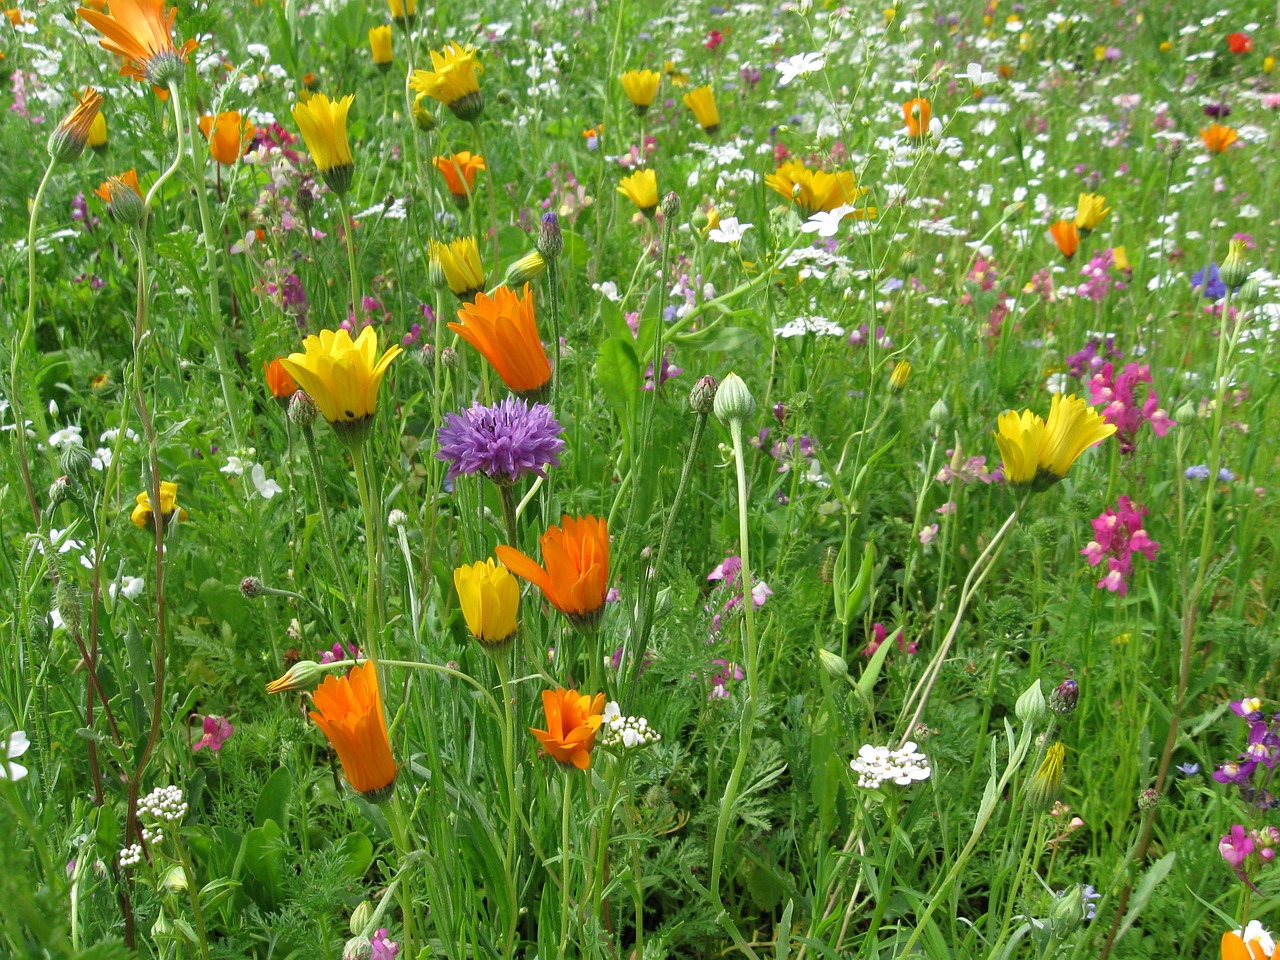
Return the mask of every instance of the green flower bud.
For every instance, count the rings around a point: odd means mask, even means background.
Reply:
[[[723,423],[728,424],[735,421],[740,424],[751,418],[755,411],[755,401],[749,389],[743,380],[732,372],[725,377],[716,390],[713,407],[715,414]]]
[[[1044,717],[1047,707],[1047,703],[1041,688],[1040,680],[1038,678],[1018,699],[1015,706],[1015,713],[1020,722],[1025,725],[1035,724]]]

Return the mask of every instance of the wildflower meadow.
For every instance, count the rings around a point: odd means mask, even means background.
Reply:
[[[1279,451],[1269,408],[1279,389],[1280,27],[1272,0],[903,0],[423,2],[416,0],[84,0],[7,0],[0,48],[0,869],[0,956],[36,960],[499,960],[1280,958],[1280,694]]]

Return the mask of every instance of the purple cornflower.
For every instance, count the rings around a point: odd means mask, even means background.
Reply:
[[[1215,301],[1224,297],[1226,293],[1226,287],[1220,276],[1218,265],[1211,262],[1208,267],[1193,274],[1191,278],[1191,284],[1194,290],[1199,290],[1205,298]]]
[[[1160,545],[1149,538],[1143,526],[1143,519],[1147,513],[1146,508],[1132,503],[1127,496],[1121,495],[1114,510],[1108,508],[1092,521],[1095,537],[1081,552],[1088,560],[1090,566],[1096,566],[1107,560],[1109,572],[1097,583],[1097,587],[1124,596],[1128,588],[1126,577],[1133,571],[1133,554],[1138,553],[1150,560],[1154,559]]]
[[[1159,398],[1152,384],[1152,378],[1149,366],[1145,364],[1127,363],[1117,375],[1114,364],[1108,362],[1089,380],[1090,404],[1106,404],[1102,414],[1106,421],[1116,426],[1116,432],[1122,454],[1131,454],[1135,451],[1137,434],[1142,424],[1147,423],[1158,437],[1163,437],[1173,425],[1173,421],[1159,405]],[[1140,384],[1145,384],[1145,397],[1140,403],[1134,389]]]
[[[461,413],[446,413],[445,425],[438,430],[440,449],[436,455],[438,460],[449,462],[448,478],[482,473],[498,483],[513,483],[528,472],[545,477],[544,467],[559,465],[558,455],[566,446],[560,438],[563,429],[553,416],[550,407],[537,403],[531,406],[522,399],[510,397],[489,408],[478,403]]]
[[[216,752],[220,750],[222,746],[233,734],[234,728],[224,717],[212,716],[205,716],[202,723],[203,734],[201,739],[192,745],[193,752],[206,748]]]

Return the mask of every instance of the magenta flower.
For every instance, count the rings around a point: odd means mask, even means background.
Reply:
[[[399,952],[398,943],[390,940],[388,928],[379,928],[372,937],[370,960],[395,960]]]
[[[1219,851],[1224,860],[1236,871],[1240,872],[1242,866],[1247,858],[1254,850],[1254,842],[1243,826],[1237,824],[1232,826],[1229,834],[1223,836],[1219,842]]]
[[[1121,453],[1128,455],[1134,453],[1138,431],[1145,422],[1158,437],[1163,437],[1174,424],[1165,410],[1159,408],[1158,396],[1153,386],[1149,365],[1126,363],[1117,377],[1113,364],[1108,362],[1089,380],[1090,404],[1106,404],[1102,414],[1105,420],[1116,426]],[[1140,384],[1146,384],[1144,399],[1140,403],[1134,389]]]
[[[206,748],[216,752],[220,750],[223,745],[233,734],[234,728],[224,717],[214,716],[205,716],[203,720],[203,734],[199,741],[193,744],[193,752]]]
[[[1120,496],[1114,512],[1110,507],[1092,521],[1095,537],[1081,552],[1088,560],[1090,566],[1097,566],[1105,560],[1108,566],[1108,573],[1097,583],[1097,587],[1124,596],[1128,588],[1127,578],[1133,568],[1133,555],[1137,553],[1152,561],[1160,545],[1149,538],[1143,526],[1143,519],[1147,514],[1146,508],[1132,503],[1127,496]]]
[[[871,637],[867,644],[861,652],[864,656],[869,657],[873,656],[887,637],[887,630],[881,622],[873,622],[871,630]],[[916,641],[905,642],[904,632],[900,630],[895,634],[894,639],[900,651],[908,655],[917,654],[918,646]]]

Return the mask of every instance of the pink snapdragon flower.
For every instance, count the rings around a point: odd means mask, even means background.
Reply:
[[[1152,561],[1160,545],[1150,538],[1143,527],[1143,519],[1147,514],[1146,508],[1132,503],[1127,496],[1122,495],[1117,502],[1115,510],[1108,508],[1092,521],[1095,537],[1081,552],[1088,560],[1090,566],[1098,566],[1105,560],[1108,566],[1108,573],[1097,583],[1097,587],[1124,596],[1128,588],[1127,578],[1133,570],[1133,554],[1138,553]]]
[[[202,725],[203,735],[192,747],[193,752],[206,748],[216,752],[220,750],[225,742],[234,734],[234,728],[225,717],[213,716],[204,716]]]

